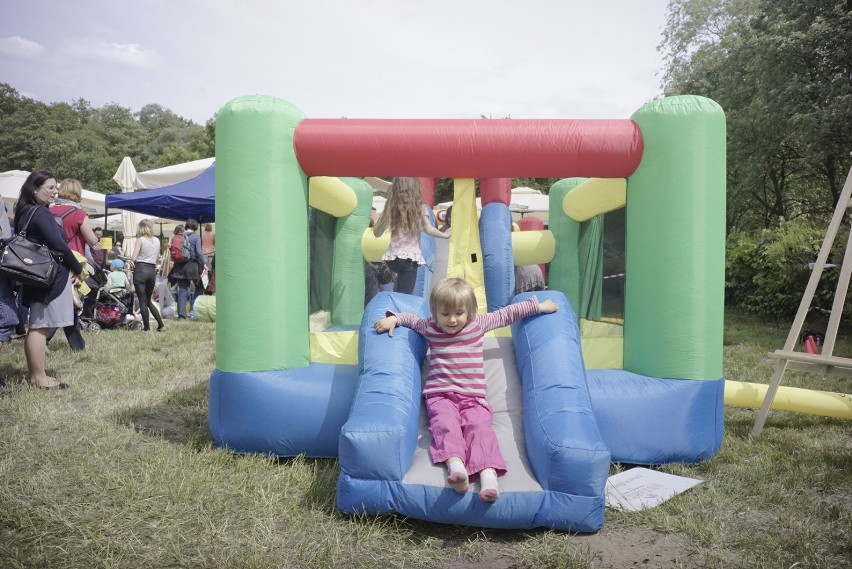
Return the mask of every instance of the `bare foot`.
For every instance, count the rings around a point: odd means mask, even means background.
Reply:
[[[66,389],[67,385],[59,381],[52,377],[46,375],[39,378],[30,378],[29,383],[34,386],[43,389]]]

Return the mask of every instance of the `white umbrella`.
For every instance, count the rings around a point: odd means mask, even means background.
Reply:
[[[122,193],[130,192],[134,191],[137,177],[137,173],[130,157],[124,157],[118,169],[113,177],[114,181],[122,188]],[[134,249],[137,220],[137,213],[125,210],[122,213],[122,229],[124,236],[122,252],[124,256],[129,256]]]

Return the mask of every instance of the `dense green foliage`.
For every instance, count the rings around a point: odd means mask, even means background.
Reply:
[[[726,112],[728,131],[727,158],[727,219],[728,239],[726,303],[762,314],[788,318],[796,312],[810,275],[807,264],[814,262],[852,162],[852,0],[671,0],[661,50],[665,57],[664,88],[667,95],[696,94],[715,99]],[[824,273],[811,309],[830,309],[837,279],[837,270]],[[838,236],[830,262],[841,264],[845,235]]]
[[[86,189],[103,193],[114,193],[120,189],[112,179],[123,157],[130,156],[139,171],[214,156],[213,134],[215,126],[212,119],[203,127],[156,104],[148,104],[137,113],[113,103],[94,109],[87,100],[80,99],[71,104],[65,103],[46,104],[23,96],[8,84],[0,83],[0,171],[48,169],[61,178],[71,177],[81,180]]]
[[[852,161],[849,154],[852,149],[852,3],[848,0],[673,0],[669,3],[667,24],[660,49],[665,55],[664,87],[667,94],[698,94],[714,99],[725,109],[728,123],[728,230],[776,227],[782,220],[805,216],[822,225],[833,210]]]
[[[814,262],[824,239],[826,228],[802,219],[782,223],[778,228],[731,234],[727,241],[726,272],[726,301],[729,306],[740,306],[753,313],[782,318],[790,318],[795,314],[811,274],[809,264]],[[848,233],[846,229],[838,236],[827,263],[837,265],[824,271],[811,305],[814,310],[828,312],[831,308]],[[848,304],[843,314],[852,313]]]

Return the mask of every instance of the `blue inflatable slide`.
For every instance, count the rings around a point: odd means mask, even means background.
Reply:
[[[395,512],[413,518],[451,524],[520,529],[540,527],[581,532],[599,531],[604,521],[604,491],[610,464],[610,451],[602,439],[592,408],[575,315],[563,294],[553,291],[535,293],[541,301],[548,297],[561,306],[556,313],[531,317],[512,325],[512,337],[485,337],[485,355],[488,399],[494,411],[494,425],[509,471],[500,480],[501,498],[491,504],[478,499],[478,483],[467,494],[459,494],[447,486],[443,466],[432,464],[427,451],[430,439],[420,394],[427,348],[421,335],[399,326],[392,337],[374,332],[371,325],[388,310],[428,316],[428,305],[423,297],[381,292],[366,308],[359,333],[359,383],[350,414],[342,429],[339,447],[340,474],[337,491],[337,505],[342,512],[382,514]],[[524,300],[530,294],[521,294],[514,301]]]

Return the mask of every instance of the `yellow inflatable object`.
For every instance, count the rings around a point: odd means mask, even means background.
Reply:
[[[384,254],[387,250],[390,244],[391,231],[385,231],[381,237],[375,237],[372,228],[368,228],[364,233],[362,237],[361,244],[362,252],[365,259],[369,262],[379,262]]]
[[[353,190],[338,178],[334,177],[317,176],[309,179],[308,202],[310,206],[338,218],[348,215],[354,210],[357,204],[357,196]]]
[[[483,257],[478,226],[478,214],[476,205],[474,180],[469,178],[454,179],[454,194],[451,231],[447,267],[447,277],[456,277],[466,279],[473,289],[476,297],[479,312],[484,313],[487,308],[484,280]]]
[[[782,386],[780,385],[770,409],[790,411],[843,419],[852,419],[852,395]],[[741,382],[726,380],[725,385],[724,402],[727,406],[751,408],[760,408],[762,404],[767,391],[768,385]]]
[[[551,231],[547,230],[532,230],[530,231],[524,231],[512,232],[511,237],[513,252],[514,264],[517,266],[548,263],[552,261],[555,253],[555,239]]]
[[[79,282],[76,286],[76,291],[81,297],[87,295],[91,292],[91,288],[87,285],[85,281],[90,275],[87,269],[87,261],[85,256],[76,251],[73,251],[74,256],[82,266],[83,270],[81,273]]]
[[[310,353],[311,363],[322,363],[354,365],[358,365],[358,331],[336,331],[334,332],[313,332],[309,333],[310,341]]]
[[[595,321],[581,318],[579,324],[581,336],[581,346],[586,369],[623,369],[623,347],[624,343],[623,332],[623,324],[601,321]]]
[[[626,179],[622,178],[609,179],[605,178],[590,178],[569,191],[563,199],[563,210],[570,217],[576,221],[582,222],[601,214],[616,210],[626,206]]]

